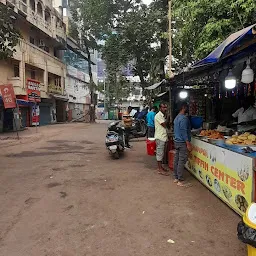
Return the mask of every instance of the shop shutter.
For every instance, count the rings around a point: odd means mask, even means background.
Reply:
[[[50,110],[50,106],[40,106],[40,126],[44,125],[48,125],[51,124],[51,117]]]

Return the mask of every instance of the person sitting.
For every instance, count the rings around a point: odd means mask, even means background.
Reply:
[[[123,125],[125,129],[125,145],[128,149],[129,148],[131,147],[129,143],[129,139],[132,125],[132,118],[131,114],[132,108],[130,105],[127,110],[123,114]]]

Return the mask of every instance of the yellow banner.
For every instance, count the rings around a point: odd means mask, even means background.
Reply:
[[[192,139],[193,149],[187,164],[187,169],[201,182],[216,195],[234,210],[241,215],[244,215],[248,206],[253,200],[253,169],[254,159],[212,144],[194,138]]]

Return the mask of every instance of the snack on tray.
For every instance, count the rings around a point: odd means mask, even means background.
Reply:
[[[224,139],[224,136],[219,132],[215,130],[202,130],[200,134],[200,136],[204,136],[209,138],[210,139]]]
[[[230,138],[226,140],[226,144],[231,145],[236,145],[240,146],[238,145],[244,146],[249,145],[253,146],[251,145],[256,145],[256,136],[252,134],[249,133],[249,132],[245,132],[247,133],[242,134],[238,136],[239,135],[233,135],[232,138]]]

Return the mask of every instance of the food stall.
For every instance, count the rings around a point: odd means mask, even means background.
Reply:
[[[204,122],[202,126],[203,131],[192,136],[192,143],[193,149],[189,156],[186,167],[192,175],[193,175],[213,193],[231,208],[240,215],[244,215],[249,204],[256,201],[256,177],[255,173],[256,163],[256,127],[248,132],[246,130],[240,130],[238,126],[228,126],[232,118],[232,113],[240,107],[241,99],[250,96],[255,98],[256,94],[256,83],[254,76],[256,69],[256,57],[254,53],[256,49],[255,34],[254,26],[251,26],[230,37],[206,58],[198,62],[192,69],[175,76],[171,82],[175,104],[183,98],[189,103],[190,113],[194,111],[202,117]],[[198,89],[204,92],[205,99],[211,98],[211,101],[205,101]],[[193,91],[195,96],[190,97]],[[213,59],[215,63],[210,63]],[[250,123],[248,127],[252,128]]]
[[[240,215],[244,214],[248,206],[255,198],[255,175],[254,170],[256,161],[256,152],[247,152],[242,149],[246,146],[245,145],[229,144],[229,140],[236,139],[235,137],[228,140],[217,140],[213,144],[212,140],[202,136],[193,136],[192,141],[193,149],[189,157],[186,167],[194,176],[218,197],[226,203],[230,207]],[[248,133],[243,136],[237,137],[237,138],[248,139]]]

